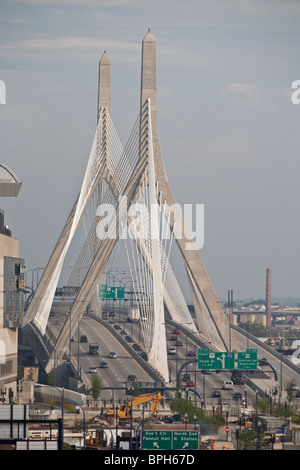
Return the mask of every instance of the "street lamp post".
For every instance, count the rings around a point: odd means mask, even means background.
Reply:
[[[83,416],[83,429],[84,445],[84,451],[86,447],[86,425],[85,412],[82,406],[80,405],[76,405],[82,410]]]
[[[260,439],[261,427],[261,423],[259,420],[257,423],[257,444],[256,449],[259,450],[260,450]]]
[[[236,450],[239,450],[239,437],[240,427],[237,423],[236,428]]]
[[[130,409],[130,445],[129,447],[131,451],[132,449],[132,445],[133,423],[133,388],[132,390],[131,406]]]

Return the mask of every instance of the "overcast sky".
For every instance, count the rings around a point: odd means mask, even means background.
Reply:
[[[23,185],[18,198],[1,199],[0,206],[5,212],[5,220],[20,243],[20,256],[25,258],[27,269],[45,266],[80,189],[96,126],[98,62],[105,49],[111,62],[112,118],[121,140],[125,144],[139,111],[141,43],[149,27],[157,42],[158,130],[168,178],[178,203],[205,204],[205,242],[200,254],[219,298],[226,298],[228,289],[233,289],[235,298],[264,298],[266,267],[272,269],[272,296],[300,296],[300,217],[299,213],[300,137],[300,106],[292,103],[292,81],[300,79],[300,1],[293,0],[132,0],[0,0],[0,79],[6,83],[6,104],[0,104],[0,136],[1,162],[12,168],[22,179]]]

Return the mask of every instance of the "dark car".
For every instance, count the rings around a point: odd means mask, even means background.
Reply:
[[[191,350],[189,352],[188,350],[187,356],[192,356],[193,358],[196,354],[195,353],[195,351]]]
[[[215,398],[221,398],[221,394],[220,390],[213,390],[212,397]]]
[[[115,317],[115,313],[114,312],[110,312],[109,315],[109,317]]]
[[[87,343],[88,342],[87,337],[86,335],[81,335],[80,340],[81,343]]]
[[[176,341],[175,345],[178,346],[183,346],[183,342],[181,341]]]
[[[129,376],[128,374],[127,381],[132,382],[136,381],[137,378],[136,375],[130,374]]]
[[[100,368],[108,368],[108,363],[106,361],[102,361],[100,364]]]
[[[233,399],[238,400],[238,399],[242,399],[242,395],[241,392],[235,392],[233,395]]]
[[[191,377],[189,373],[184,373],[182,377],[183,382],[184,381],[187,381],[191,379]]]

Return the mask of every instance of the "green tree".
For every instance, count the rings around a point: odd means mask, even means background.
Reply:
[[[98,399],[101,393],[102,388],[102,384],[101,379],[96,375],[98,374],[93,374],[92,380],[91,383],[91,391],[93,399],[96,400]]]
[[[285,391],[287,395],[287,399],[289,403],[293,401],[294,397],[294,389],[297,384],[295,379],[291,379],[291,380],[287,382],[285,387]]]
[[[190,401],[180,397],[178,394],[172,402],[171,401],[170,408],[172,412],[178,413],[182,416],[187,415],[189,421],[193,422],[195,416],[197,421],[203,421],[211,426],[216,431],[220,425],[224,423],[224,418],[221,416],[210,416],[206,414],[205,410],[201,409],[196,406]]]
[[[244,430],[239,433],[239,440],[240,444],[243,448],[243,450],[247,450],[255,448],[256,445],[257,431],[253,429],[254,430]]]
[[[51,369],[48,374],[47,381],[48,379],[48,383],[49,385],[53,385],[54,383],[54,369]]]

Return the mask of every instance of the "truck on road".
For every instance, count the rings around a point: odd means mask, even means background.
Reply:
[[[89,346],[89,354],[94,355],[99,355],[99,345],[96,343],[91,343]]]
[[[127,321],[130,322],[139,322],[140,318],[140,313],[138,308],[131,308],[128,310]]]

